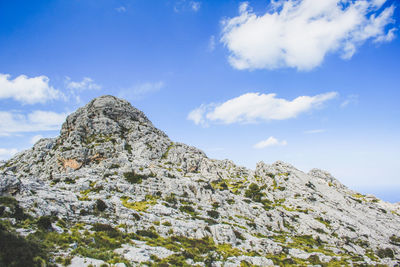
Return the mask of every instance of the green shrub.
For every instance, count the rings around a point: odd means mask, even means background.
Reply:
[[[234,233],[236,238],[241,240],[245,240],[245,239],[242,234],[238,231],[237,230],[233,230]]]
[[[24,210],[17,204],[14,208],[14,211],[12,217],[18,220],[22,221],[27,219],[30,217],[26,214],[25,214]]]
[[[254,183],[253,182],[245,192],[245,197],[249,198],[256,202],[261,202],[264,195],[261,191],[263,189],[256,184]]]
[[[112,226],[107,224],[95,223],[92,228],[93,232],[94,231],[111,232],[116,231]]]
[[[400,245],[400,237],[395,235],[392,235],[389,239],[391,243],[392,243],[396,245]]]
[[[15,198],[12,197],[2,196],[0,198],[0,204],[2,204],[6,206],[11,207],[15,206],[19,203],[18,202]]]
[[[111,169],[115,169],[120,167],[120,165],[118,164],[113,164],[108,168]]]
[[[136,221],[140,220],[140,216],[138,214],[134,213],[132,215]]]
[[[57,257],[55,261],[58,263],[63,265],[64,266],[69,266],[71,263],[72,258],[70,257],[63,258],[61,257]],[[89,267],[91,265],[87,266]]]
[[[170,266],[185,266],[183,267],[189,266],[191,266],[186,263],[186,260],[184,256],[178,253],[174,254],[173,254],[159,261],[155,266],[165,267]]]
[[[107,206],[103,200],[99,199],[97,199],[96,202],[96,207],[98,211],[103,212],[105,209],[106,211]]]
[[[96,232],[101,232],[105,233],[108,237],[115,238],[121,237],[122,235],[122,233],[110,225],[106,224],[105,224],[98,223],[94,224],[91,230],[95,231]]]
[[[15,198],[11,197],[3,196],[4,197],[0,197],[0,204],[2,204],[5,206],[10,208],[12,213],[9,215],[7,216],[9,216],[18,220],[18,221],[22,221],[27,219],[31,217],[25,213],[23,209],[19,206],[18,202]],[[0,216],[2,216],[4,214],[5,208],[6,207],[2,207],[0,211]]]
[[[4,226],[0,224],[0,266],[16,266],[14,267],[23,266],[43,266],[42,264],[48,262],[48,256],[46,251],[40,243],[35,240],[26,239],[15,234],[7,230]],[[52,266],[51,264],[46,266]]]
[[[74,184],[77,182],[73,179],[68,177],[64,179],[64,182],[67,184]]]
[[[206,190],[211,190],[213,193],[215,191],[211,184],[209,183],[208,183],[202,187]]]
[[[130,146],[127,142],[126,144],[125,142],[124,149],[128,151],[129,154],[132,154],[132,149],[131,144]]]
[[[309,183],[308,181],[305,185],[311,189],[315,190],[315,185],[309,181]]]
[[[175,199],[175,195],[173,194],[171,194],[165,198],[165,201],[171,204],[176,205],[178,203],[176,197]]]
[[[329,228],[330,227],[330,223],[332,222],[328,221],[330,220],[324,219],[322,217],[318,217],[314,219],[316,220],[323,224],[327,227]]]
[[[210,211],[207,211],[208,216],[209,216],[216,219],[219,218],[220,215],[218,211],[212,210],[208,210]]]
[[[291,258],[286,258],[282,260],[283,267],[284,266],[291,266],[295,265],[295,261]],[[312,256],[314,256],[313,254]]]
[[[394,256],[394,253],[392,249],[388,248],[382,249],[384,248],[381,248],[377,250],[376,255],[381,258],[392,258],[393,260]]]
[[[124,178],[129,182],[133,184],[138,184],[142,183],[143,180],[148,178],[147,176],[139,174],[137,174],[133,171],[131,172],[129,172],[123,173]]]
[[[79,213],[80,213],[81,217],[82,216],[90,215],[91,214],[88,210],[84,209],[81,209]]]
[[[159,237],[159,236],[153,229],[150,229],[146,230],[137,230],[136,233],[137,235],[142,236],[143,236],[155,239]]]
[[[227,202],[227,203],[231,205],[235,203],[236,202],[232,199],[228,199]]]
[[[37,221],[37,225],[39,229],[44,230],[51,230],[52,228],[52,220],[50,216],[41,216]]]
[[[202,217],[198,216],[195,216],[195,219],[202,220],[206,222],[206,223],[210,225],[214,225],[218,223],[218,222],[213,219],[207,217],[207,218]]]
[[[248,222],[247,220],[246,224],[251,227],[255,229],[257,229],[257,225],[253,222]]]
[[[309,200],[313,202],[317,201],[317,199],[315,197],[311,196],[312,197],[308,197],[308,201]]]
[[[196,213],[193,207],[188,205],[184,205],[186,206],[181,206],[179,209],[180,211],[193,215],[197,214]]]
[[[161,158],[162,159],[166,159],[168,158],[168,154],[171,149],[173,148],[174,144],[172,141],[171,143],[163,154]]]
[[[213,202],[212,205],[214,209],[216,209],[220,207],[220,204],[217,202]]]

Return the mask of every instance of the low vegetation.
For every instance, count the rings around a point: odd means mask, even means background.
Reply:
[[[127,172],[123,173],[124,178],[130,183],[133,184],[138,184],[142,183],[142,181],[148,178],[148,176],[140,174],[137,174],[133,171],[129,172]]]
[[[0,266],[45,266],[55,266],[49,262],[49,254],[46,248],[41,244],[40,240],[33,238],[27,239],[19,236],[6,227],[4,224],[0,224]]]

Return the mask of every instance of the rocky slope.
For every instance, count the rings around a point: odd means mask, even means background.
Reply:
[[[325,171],[315,169],[305,173],[286,163],[278,161],[271,165],[260,162],[254,171],[238,166],[231,161],[210,159],[199,149],[171,141],[166,134],[154,127],[144,114],[125,101],[111,96],[103,96],[95,99],[69,116],[62,127],[60,136],[54,139],[41,139],[30,149],[20,153],[7,162],[0,163],[0,265],[18,266],[22,261],[26,265],[70,265],[79,266],[107,264],[117,266],[153,265],[158,266],[183,265],[216,266],[329,265],[398,265],[400,261],[400,205],[387,203],[369,195],[362,195],[347,188]]]

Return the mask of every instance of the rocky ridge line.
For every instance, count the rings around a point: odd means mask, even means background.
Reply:
[[[0,199],[2,222],[9,221],[8,230],[49,243],[53,248],[44,248],[48,253],[47,262],[57,259],[59,263],[88,264],[150,265],[171,264],[180,265],[243,266],[250,265],[263,266],[289,264],[299,265],[318,264],[355,265],[360,264],[385,264],[393,267],[400,262],[400,205],[385,202],[369,195],[365,196],[349,189],[325,171],[314,169],[307,174],[286,163],[278,161],[270,165],[260,162],[253,171],[236,165],[231,161],[210,159],[199,149],[171,141],[166,134],[154,127],[145,115],[125,101],[112,96],[103,96],[95,99],[69,116],[63,124],[59,138],[41,139],[30,149],[20,153],[0,166]],[[51,220],[48,229],[41,228],[40,220]]]

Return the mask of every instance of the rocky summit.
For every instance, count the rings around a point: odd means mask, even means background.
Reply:
[[[39,140],[31,149],[21,152],[8,161],[0,163],[0,266],[244,266],[281,266],[285,265],[354,266],[379,265],[400,266],[400,204],[387,203],[371,195],[363,195],[348,188],[327,172],[317,169],[305,173],[286,163],[278,161],[270,165],[260,162],[254,170],[235,165],[232,161],[210,159],[200,149],[170,140],[167,135],[155,127],[143,113],[130,105],[127,101],[111,96],[103,96],[95,99],[69,116],[63,124],[59,137]]]

